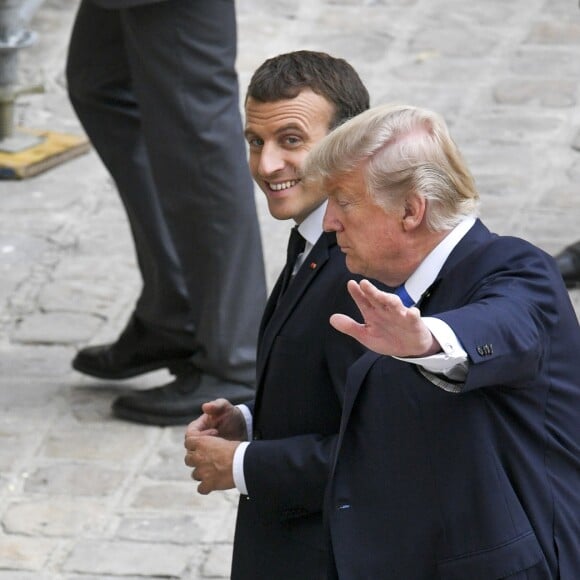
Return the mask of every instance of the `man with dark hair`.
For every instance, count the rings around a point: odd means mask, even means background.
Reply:
[[[418,107],[385,105],[363,113],[330,133],[310,154],[303,172],[309,186],[325,190],[329,198],[324,220],[325,232],[335,232],[350,271],[379,280],[395,290],[382,292],[367,280],[348,282],[349,289],[364,318],[364,324],[337,313],[330,319],[333,326],[370,348],[348,371],[340,432],[335,449],[325,506],[335,567],[329,578],[415,580],[577,580],[580,576],[580,326],[554,260],[538,248],[516,237],[493,235],[477,217],[479,195],[470,172],[440,115]]]
[[[296,223],[290,240],[303,243],[295,252],[289,251],[288,261],[269,299],[261,324],[258,352],[258,388],[255,402],[237,408],[223,398],[203,405],[204,414],[189,426],[186,436],[186,464],[194,468],[193,479],[200,481],[199,493],[236,487],[242,494],[239,503],[231,578],[237,580],[272,578],[277,580],[320,579],[326,572],[327,556],[322,527],[322,506],[331,450],[339,427],[346,369],[365,351],[357,342],[333,330],[327,321],[335,310],[355,317],[355,309],[346,292],[347,271],[334,234],[322,233],[322,219],[326,205],[324,191],[305,189],[301,180],[303,163],[312,147],[337,125],[369,107],[369,95],[354,69],[345,61],[318,52],[302,51],[278,56],[265,62],[253,75],[246,98],[246,137],[249,144],[251,173],[267,198],[270,213],[277,219],[293,219]]]

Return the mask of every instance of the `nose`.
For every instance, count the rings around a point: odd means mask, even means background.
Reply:
[[[336,203],[333,199],[329,197],[323,220],[323,228],[325,232],[337,232],[342,231],[343,228],[342,225],[336,216]]]
[[[258,172],[261,177],[266,178],[283,169],[285,164],[279,148],[272,144],[264,144],[260,153],[260,157],[258,165]]]

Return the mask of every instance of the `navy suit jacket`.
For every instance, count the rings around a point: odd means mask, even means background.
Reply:
[[[440,317],[454,330],[469,356],[469,369],[462,392],[451,392],[458,386],[446,383],[447,391],[432,384],[416,365],[370,352],[354,363],[347,380],[343,416],[327,496],[326,510],[336,572],[342,580],[486,580],[520,578],[576,580],[580,577],[580,328],[568,295],[552,258],[523,240],[493,235],[478,221],[450,255],[439,276],[419,305],[423,315]]]
[[[353,277],[346,268],[344,256],[337,245],[335,235],[323,233],[280,300],[280,278],[267,303],[260,331],[257,368],[258,384],[255,404],[249,406],[253,409],[253,441],[245,452],[244,471],[249,494],[240,498],[234,546],[232,580],[273,578],[277,580],[322,579],[327,564],[326,543],[322,523],[322,508],[333,446],[340,423],[342,398],[347,369],[365,350],[356,341],[334,330],[327,321],[333,312],[342,312],[355,316],[355,307],[346,290],[346,282]]]
[[[91,0],[94,4],[102,8],[109,9],[125,9],[134,7],[139,6],[167,1],[168,0]]]

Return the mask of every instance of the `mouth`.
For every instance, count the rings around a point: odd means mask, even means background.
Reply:
[[[294,180],[289,180],[277,183],[267,182],[265,183],[270,191],[278,193],[284,191],[293,187],[300,183],[300,179],[292,179]]]

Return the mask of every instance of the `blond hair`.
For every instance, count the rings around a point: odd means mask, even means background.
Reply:
[[[407,195],[414,192],[427,200],[426,223],[431,231],[443,231],[453,228],[464,217],[477,214],[479,198],[472,175],[452,138],[442,117],[429,110],[403,105],[383,105],[369,110],[358,115],[333,131],[314,148],[307,159],[304,170],[305,181],[315,187],[323,187],[325,182],[331,178],[350,173],[362,166],[368,193],[376,202],[387,210],[402,206]]]

